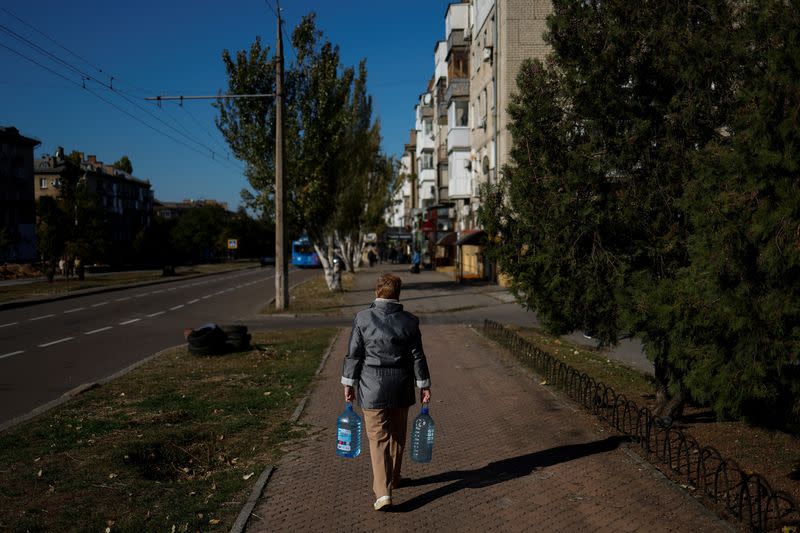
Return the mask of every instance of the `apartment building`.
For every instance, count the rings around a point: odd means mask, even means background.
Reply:
[[[21,135],[15,127],[0,127],[0,261],[29,261],[36,258],[35,222],[35,199],[33,183],[33,156],[34,148],[39,145],[40,141]]]
[[[90,154],[84,159],[82,153],[79,165],[64,156],[63,148],[59,148],[55,155],[42,157],[36,162],[34,180],[35,195],[37,199],[44,196],[59,197],[63,188],[81,189],[96,199],[98,205],[104,212],[112,247],[111,254],[121,257],[130,251],[130,246],[139,232],[150,225],[153,207],[153,193],[150,182],[133,176],[97,160],[96,156]]]
[[[516,89],[516,76],[524,59],[533,58],[544,60],[549,50],[543,36],[546,31],[546,19],[553,9],[550,0],[471,0],[469,31],[470,51],[470,152],[473,192],[470,206],[461,210],[459,224],[463,229],[476,226],[475,214],[480,201],[478,192],[480,185],[502,179],[502,167],[508,163],[512,140],[508,127],[511,120],[506,110],[511,98]]]
[[[443,252],[434,248],[453,245],[473,248],[475,267],[458,271],[466,275],[467,270],[487,273],[492,269],[480,261],[477,211],[480,206],[481,185],[502,179],[502,167],[508,163],[512,140],[509,128],[510,118],[506,110],[512,96],[516,91],[516,77],[523,60],[530,58],[545,59],[548,49],[543,37],[546,30],[546,19],[553,9],[549,0],[465,0],[448,4],[444,16],[444,39],[435,42],[433,52],[433,75],[415,106],[415,140],[412,152],[405,151],[402,169],[408,169],[415,163],[416,169],[405,171],[406,176],[416,176],[416,183],[404,182],[404,187],[413,187],[418,196],[403,194],[403,219],[418,222],[405,225],[420,229],[419,242],[438,258]],[[463,250],[456,253],[456,261],[466,265]]]
[[[473,193],[472,188],[470,152],[471,148],[468,110],[470,94],[470,63],[468,29],[470,4],[462,3],[448,5],[445,17],[447,84],[445,95],[447,106],[447,148],[449,172],[449,196],[455,207],[454,217],[458,217],[458,210],[469,203]]]
[[[437,200],[437,176],[435,162],[435,147],[436,149],[434,126],[434,106],[433,95],[430,90],[433,83],[429,83],[427,90],[419,96],[419,101],[415,107],[415,120],[416,140],[415,151],[417,174],[417,192],[418,208],[424,208],[434,205]]]

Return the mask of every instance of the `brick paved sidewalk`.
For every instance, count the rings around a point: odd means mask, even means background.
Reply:
[[[371,473],[365,436],[362,456],[354,460],[335,457],[335,422],[343,406],[340,371],[349,331],[340,333],[334,350],[318,378],[300,423],[306,426],[310,435],[296,443],[276,468],[251,519],[248,531],[412,531],[641,531],[728,531],[730,527],[627,450],[624,442],[567,401],[551,393],[492,343],[464,325],[423,326],[423,339],[433,379],[432,415],[437,425],[433,462],[424,466],[404,460],[404,474],[413,480],[412,485],[393,492],[394,508],[390,513],[372,511]]]

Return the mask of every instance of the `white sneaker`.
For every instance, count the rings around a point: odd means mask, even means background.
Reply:
[[[386,495],[378,498],[373,505],[373,506],[376,511],[388,506],[391,506],[391,496]]]

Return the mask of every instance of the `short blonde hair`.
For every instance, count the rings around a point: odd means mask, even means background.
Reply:
[[[376,296],[380,298],[391,299],[399,299],[402,283],[399,277],[390,273],[385,273],[380,275],[377,281],[375,289]]]

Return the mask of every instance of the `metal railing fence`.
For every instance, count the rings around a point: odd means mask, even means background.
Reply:
[[[677,428],[667,427],[647,408],[641,408],[622,394],[617,394],[612,388],[564,363],[551,354],[538,348],[501,324],[490,320],[485,320],[483,330],[485,334],[507,348],[526,365],[530,366],[550,384],[562,390],[573,400],[623,434],[633,437],[651,462],[656,460],[666,466],[674,478],[696,490],[701,490],[709,499],[722,505],[736,518],[755,531],[763,532],[780,530],[783,526],[800,526],[800,508],[787,492],[774,490],[762,475],[743,471],[736,462],[725,458],[713,447],[700,445],[694,438]]]

